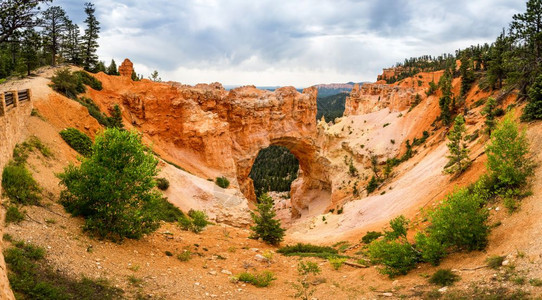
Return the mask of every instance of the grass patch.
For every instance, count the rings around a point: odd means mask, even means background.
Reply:
[[[377,239],[383,235],[381,232],[372,231],[368,231],[362,238],[362,242],[365,244],[370,244],[372,241]]]
[[[3,194],[13,203],[25,205],[38,205],[41,197],[40,194],[41,189],[32,176],[30,172],[24,164],[19,165],[12,162],[4,167],[2,174],[2,182]]]
[[[5,222],[6,224],[15,223],[19,223],[23,221],[25,217],[25,211],[23,211],[19,210],[18,206],[14,205],[9,205],[7,208],[5,218]]]
[[[429,279],[429,282],[436,285],[444,286],[448,286],[452,285],[457,281],[461,278],[460,277],[449,269],[440,269],[434,273]]]
[[[243,272],[238,275],[236,277],[238,281],[249,283],[257,287],[267,287],[274,280],[276,280],[273,273],[267,270],[257,274],[253,274],[248,272]]]
[[[84,156],[90,156],[92,153],[92,142],[91,138],[84,133],[79,130],[75,128],[68,128],[59,132],[61,136],[68,145],[79,153]]]
[[[177,255],[177,259],[178,259],[183,262],[189,261],[191,259],[191,255],[192,253],[188,250],[184,250],[183,252]]]
[[[347,259],[345,258],[333,257],[329,257],[328,260],[331,265],[332,266],[334,270],[338,270],[343,264]]]
[[[504,256],[503,256],[494,255],[487,258],[486,259],[486,264],[487,264],[489,268],[496,269],[500,268],[505,258]]]
[[[331,247],[325,246],[318,246],[310,244],[305,244],[299,243],[295,245],[289,245],[281,248],[276,251],[286,256],[314,257],[324,258],[326,259],[329,257],[341,257],[345,258],[347,256],[342,256],[338,254],[338,250]]]
[[[11,287],[17,299],[49,299],[53,300],[84,299],[121,299],[122,290],[110,286],[108,282],[100,279],[94,280],[84,277],[80,280],[76,280],[62,275],[55,271],[53,267],[47,265],[44,259],[45,255],[45,249],[21,241],[14,243],[14,247],[10,247],[4,251],[5,260],[8,267],[8,276]]]

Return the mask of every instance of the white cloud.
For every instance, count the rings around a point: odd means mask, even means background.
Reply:
[[[98,17],[102,24],[99,53],[100,57],[108,63],[112,57],[121,62],[126,56],[135,63],[136,71],[148,76],[153,69],[158,70],[163,80],[173,80],[190,84],[217,81],[227,84],[294,85],[300,87],[318,83],[374,80],[381,69],[409,57],[427,54],[436,55],[479,43],[491,42],[510,21],[513,14],[524,10],[525,4],[514,0],[449,0],[433,1],[411,0],[383,0],[379,1],[355,0],[285,0],[231,1],[209,0],[177,1],[158,0],[95,0]],[[69,0],[57,0],[59,6],[65,3],[73,10],[74,4]],[[78,12],[78,23],[82,25],[83,16]]]

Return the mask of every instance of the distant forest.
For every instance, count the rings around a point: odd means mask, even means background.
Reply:
[[[324,97],[317,97],[317,115],[316,117],[319,121],[324,115],[326,122],[332,121],[336,118],[342,117],[345,109],[345,105],[346,97],[348,97],[348,93],[344,92]]]
[[[260,151],[256,159],[249,176],[254,182],[255,193],[258,197],[262,194],[269,191],[289,191],[291,183],[296,179],[299,166],[298,160],[296,158],[287,148],[280,146],[273,145]]]

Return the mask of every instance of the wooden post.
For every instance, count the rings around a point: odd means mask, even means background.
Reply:
[[[0,116],[4,116],[6,111],[5,94],[3,91],[1,92],[0,93]]]
[[[19,105],[18,95],[18,91],[16,90],[15,90],[11,91],[11,92],[13,96],[14,103],[14,107],[18,107]]]
[[[28,101],[31,102],[32,100],[32,94],[31,89],[27,89]]]

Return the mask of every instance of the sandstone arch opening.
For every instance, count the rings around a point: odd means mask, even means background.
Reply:
[[[244,172],[238,172],[238,180],[243,192],[247,198],[255,202],[257,193],[261,193],[254,188],[260,188],[260,186],[255,186],[250,174],[259,154],[264,149],[276,149],[271,151],[286,155],[290,154],[294,156],[298,164],[298,169],[295,178],[289,177],[291,183],[288,187],[284,188],[283,183],[279,184],[282,190],[289,190],[290,202],[286,201],[279,206],[281,220],[289,220],[303,216],[310,216],[322,213],[328,208],[331,203],[331,184],[326,169],[329,165],[329,161],[320,155],[318,149],[313,140],[309,138],[291,137],[281,137],[270,140],[269,144],[261,146],[254,151],[249,159],[242,161],[238,163],[238,170],[247,170]],[[294,170],[291,167],[289,171]],[[247,167],[239,167],[244,165]]]

